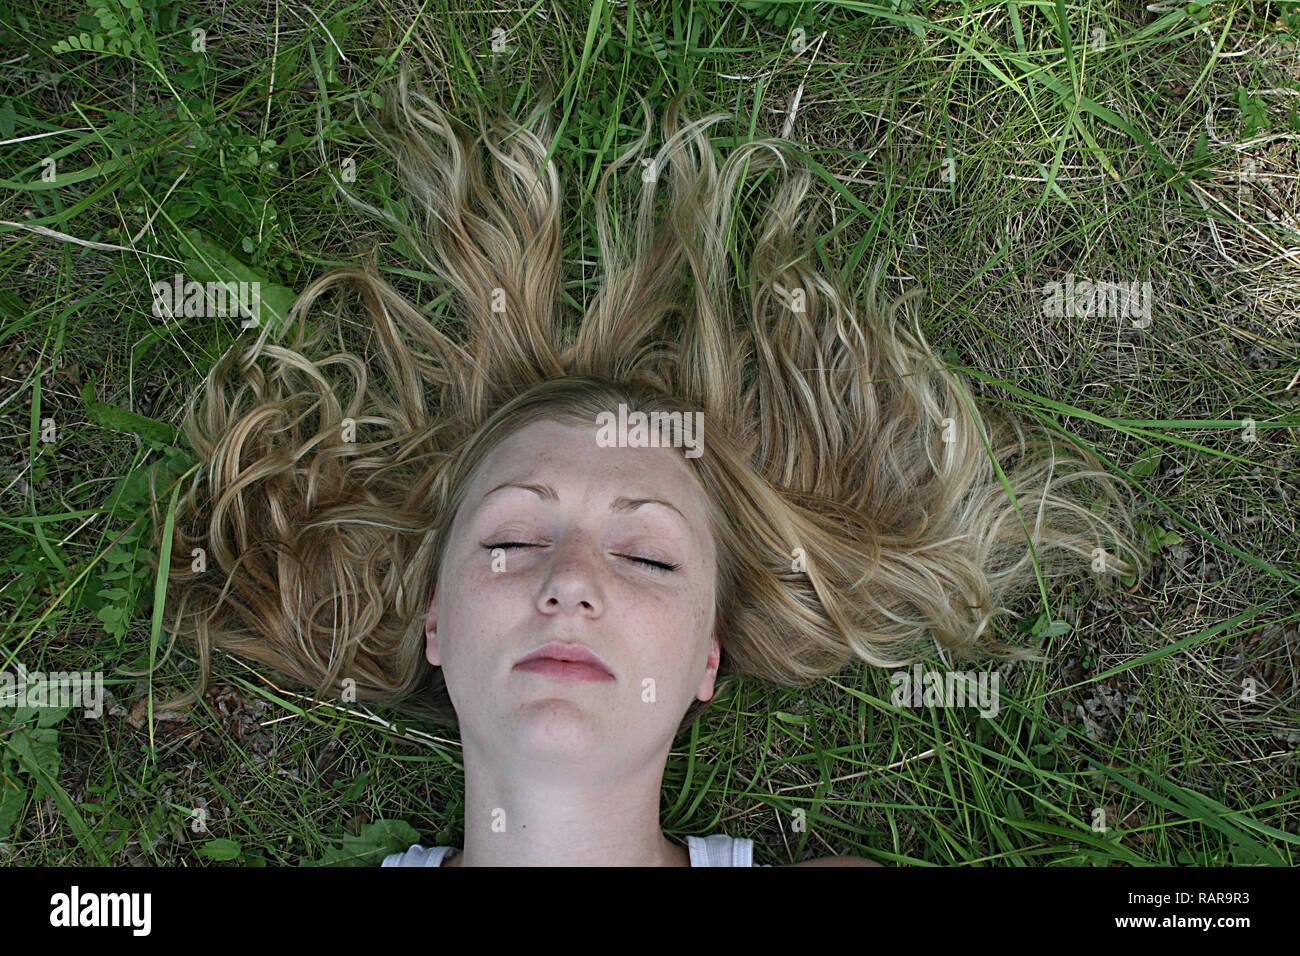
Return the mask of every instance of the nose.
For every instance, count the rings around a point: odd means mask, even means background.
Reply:
[[[600,554],[590,538],[577,530],[565,534],[555,546],[545,567],[545,575],[538,596],[538,609],[544,613],[580,613],[586,616],[599,616],[603,607],[599,582]]]

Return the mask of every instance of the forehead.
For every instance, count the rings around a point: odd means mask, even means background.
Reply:
[[[525,482],[550,485],[564,499],[567,495],[611,497],[620,496],[667,499],[690,519],[703,520],[708,508],[708,497],[691,467],[686,463],[679,448],[600,447],[596,441],[598,427],[547,421],[532,422],[500,443],[480,464],[471,483],[471,501],[502,482]]]

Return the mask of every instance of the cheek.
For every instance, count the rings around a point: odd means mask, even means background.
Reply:
[[[536,584],[525,575],[511,575],[493,571],[491,555],[480,549],[449,570],[444,581],[447,602],[439,605],[439,633],[443,634],[443,616],[445,612],[447,640],[441,643],[444,665],[449,655],[459,662],[468,663],[487,654],[501,643],[501,638],[520,626],[521,616],[530,614]]]
[[[472,657],[475,642],[472,637],[481,626],[483,609],[488,602],[484,602],[480,585],[476,582],[474,574],[462,565],[449,570],[440,582],[443,598],[439,601],[438,618],[439,644],[444,666],[456,669],[457,664]]]
[[[706,660],[712,631],[712,606],[711,595],[700,594],[682,598],[667,607],[663,602],[648,602],[637,610],[641,620],[653,622],[644,632],[651,636],[646,653],[670,671],[683,672]]]

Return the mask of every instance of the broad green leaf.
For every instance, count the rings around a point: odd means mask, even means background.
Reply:
[[[293,290],[272,281],[263,273],[247,265],[223,248],[207,239],[196,229],[190,229],[186,235],[196,251],[194,256],[185,260],[189,279],[201,282],[256,282],[260,304],[259,324],[271,323],[277,333],[283,331],[288,314],[296,296]]]
[[[242,851],[241,845],[234,841],[222,838],[218,838],[207,842],[199,847],[196,852],[201,855],[217,861],[226,861],[233,860],[239,857]]]

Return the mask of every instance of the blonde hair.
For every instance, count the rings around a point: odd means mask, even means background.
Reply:
[[[706,131],[726,113],[683,120],[677,95],[665,109],[662,147],[645,162],[651,119],[638,141],[604,170],[594,196],[602,283],[576,327],[562,321],[561,180],[549,153],[553,121],[540,107],[522,123],[479,109],[475,136],[403,76],[386,97],[377,138],[396,162],[416,228],[389,217],[419,259],[452,290],[453,319],[440,328],[380,275],[374,261],[333,271],[308,285],[290,310],[291,346],[276,345],[265,327],[253,345],[237,343],[217,362],[187,411],[185,428],[202,466],[179,503],[168,600],[176,625],[199,650],[199,696],[209,681],[212,645],[274,668],[326,697],[352,679],[357,697],[453,726],[457,721],[439,671],[425,662],[423,624],[452,521],[476,466],[506,437],[543,418],[590,426],[621,402],[640,411],[703,411],[708,435],[703,455],[688,461],[708,497],[718,556],[716,633],[723,646],[722,674],[748,674],[785,686],[803,686],[858,659],[883,667],[911,664],[941,646],[962,657],[1042,658],[994,638],[989,621],[1043,578],[1082,569],[1102,547],[1109,574],[1142,574],[1142,559],[1118,485],[1090,451],[1050,439],[973,398],[965,378],[936,359],[918,326],[916,289],[890,304],[877,303],[878,268],[861,303],[810,262],[816,230],[803,205],[812,178],[779,140],[746,141],[719,166]],[[339,285],[359,292],[373,358],[344,349],[319,358],[324,329],[305,336],[304,318],[319,296]],[[749,258],[750,286],[733,290],[727,247],[737,189],[761,171],[776,181]],[[611,231],[607,188],[612,175],[631,162],[643,183],[629,250]],[[656,196],[667,185],[667,214],[656,224]],[[695,701],[680,724],[685,730],[707,706]],[[205,571],[190,568],[195,546],[209,557]]]

